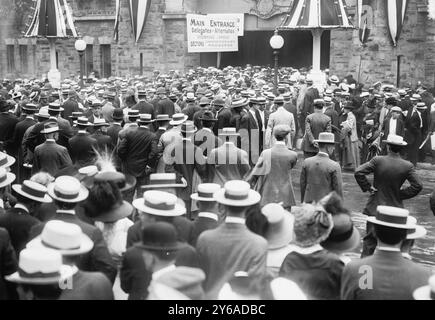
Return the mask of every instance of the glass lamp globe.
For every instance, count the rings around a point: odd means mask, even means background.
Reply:
[[[275,33],[270,39],[270,45],[274,50],[278,50],[282,48],[284,44],[284,40],[282,36],[277,33],[279,32],[275,31]]]
[[[87,45],[85,41],[81,39],[80,39],[75,42],[75,49],[80,52],[85,51]]]

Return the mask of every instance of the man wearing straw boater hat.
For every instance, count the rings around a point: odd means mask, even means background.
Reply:
[[[73,163],[81,166],[85,166],[89,165],[94,162],[95,154],[94,148],[97,146],[97,141],[90,136],[89,132],[87,132],[87,128],[91,127],[93,124],[89,122],[86,117],[80,117],[73,123],[77,125],[78,131],[76,135],[69,139],[69,150]]]
[[[221,288],[233,275],[237,271],[244,271],[254,276],[261,276],[265,274],[266,267],[267,242],[264,238],[249,231],[245,224],[245,215],[249,207],[259,203],[261,196],[255,191],[250,189],[250,185],[246,182],[238,180],[233,180],[226,183],[223,189],[217,191],[214,195],[215,200],[221,205],[220,211],[226,215],[225,222],[215,229],[205,231],[199,236],[196,247],[199,255],[202,267],[206,274],[207,278],[204,284],[204,289],[206,293],[206,297],[210,299],[216,299]]]
[[[47,194],[47,188],[41,184],[27,180],[25,180],[22,185],[18,184],[12,185],[12,189],[16,198],[17,202],[13,208],[6,210],[5,214],[0,215],[0,226],[6,229],[9,233],[13,247],[18,254],[24,247],[27,242],[28,242],[31,228],[40,222],[33,215],[41,204],[42,203],[48,203],[52,201],[50,197]]]
[[[73,269],[74,273],[71,279],[71,286],[67,286],[66,282],[59,300],[113,300],[112,284],[106,276],[100,272],[89,272],[81,270],[77,265],[80,261],[80,257],[93,249],[94,243],[82,230],[78,225],[58,220],[51,220],[46,223],[40,235],[29,242],[26,247],[31,249],[35,248],[39,249],[44,248],[55,250],[61,254],[63,259],[63,263]]]
[[[33,163],[32,173],[34,174],[43,171],[49,173],[54,177],[59,170],[72,165],[72,161],[68,152],[66,148],[56,143],[58,139],[59,135],[59,125],[55,122],[48,122],[44,124],[44,129],[40,132],[45,135],[45,142],[35,148]]]
[[[191,230],[192,223],[183,216],[187,213],[183,202],[174,195],[167,192],[156,190],[148,190],[143,193],[143,197],[133,200],[133,206],[138,210],[140,219],[128,230],[127,243],[127,251],[125,252],[121,270],[121,285],[124,291],[129,293],[129,299],[140,299],[147,295],[146,291],[149,281],[148,275],[152,270],[144,264],[144,251],[136,245],[142,241],[144,236],[143,230],[154,223],[159,222],[167,222],[174,226],[177,231],[177,241],[184,243],[184,247],[177,254],[175,265],[181,266],[198,267],[198,257],[195,249],[186,243]],[[167,182],[162,181],[162,185]]]
[[[315,156],[307,158],[304,160],[300,177],[301,198],[301,202],[310,203],[314,201],[318,201],[332,191],[336,191],[342,197],[342,174],[340,164],[330,159],[330,155],[332,155],[335,149],[335,137],[333,133],[327,132],[320,132],[318,139],[313,140],[319,146],[319,152]]]
[[[355,173],[355,178],[362,191],[370,193],[369,198],[363,213],[369,216],[376,215],[376,207],[379,205],[386,205],[404,208],[403,200],[412,198],[419,194],[422,189],[422,185],[413,165],[400,157],[400,153],[407,145],[402,136],[393,135],[389,135],[386,140],[388,155],[375,157],[370,161],[358,167]],[[363,247],[362,256],[371,255],[375,249],[377,241],[373,234],[373,226],[367,223],[367,233],[363,241]],[[369,182],[366,176],[370,175],[372,172],[374,175],[373,185]],[[409,186],[402,188],[405,181],[410,182]]]
[[[164,149],[170,144],[173,142],[180,142],[182,138],[181,131],[181,126],[188,118],[188,116],[182,113],[177,113],[172,115],[172,120],[168,123],[173,127],[161,135],[161,136],[158,143],[159,149],[163,150]]]
[[[53,200],[57,208],[56,213],[52,220],[58,220],[69,223],[72,223],[80,227],[84,234],[91,239],[94,244],[93,248],[88,252],[81,255],[77,265],[80,270],[87,271],[99,271],[106,275],[109,280],[113,283],[115,279],[117,271],[116,266],[109,252],[99,229],[81,220],[76,213],[76,208],[79,203],[87,199],[89,192],[76,178],[69,176],[61,176],[48,186],[48,193]],[[45,224],[41,223],[32,227],[31,234],[32,238],[39,236],[43,231]]]
[[[419,287],[425,285],[431,274],[430,270],[403,257],[400,250],[402,243],[406,238],[409,230],[415,229],[415,224],[410,221],[409,211],[401,208],[381,205],[377,207],[375,215],[368,218],[368,221],[374,225],[373,229],[379,244],[374,254],[359,260],[354,260],[345,266],[343,271],[341,289],[341,298],[347,300],[411,300],[413,296],[413,291]],[[360,270],[367,270],[365,274],[367,281],[362,281],[363,275]]]

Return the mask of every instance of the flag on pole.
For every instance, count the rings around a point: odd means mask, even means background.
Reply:
[[[60,38],[77,37],[78,35],[74,24],[71,10],[66,0],[38,0],[35,12],[29,27],[25,33],[25,37],[45,37],[49,38],[51,37]]]
[[[362,44],[366,43],[369,39],[370,34],[373,26],[374,14],[374,0],[358,0],[358,16],[359,38]]]
[[[118,41],[119,29],[120,10],[120,0],[115,0],[116,2],[115,20],[114,33],[114,41]]]
[[[136,44],[140,38],[143,31],[150,8],[151,0],[129,0],[129,6],[132,28],[133,33]]]
[[[409,1],[407,0],[387,0],[383,2],[385,2],[389,32],[394,46],[396,46],[402,30],[404,22]]]

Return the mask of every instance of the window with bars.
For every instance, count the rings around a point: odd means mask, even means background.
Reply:
[[[7,72],[10,73],[14,73],[15,71],[15,50],[14,45],[7,45],[6,49],[7,53]]]
[[[23,73],[27,73],[28,71],[28,46],[26,45],[21,45],[20,44],[19,49],[20,65],[22,74]]]

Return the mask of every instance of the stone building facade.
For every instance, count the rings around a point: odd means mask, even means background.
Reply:
[[[211,65],[214,61],[208,54],[187,53],[186,13],[245,13],[245,36],[239,40],[239,52],[252,41],[257,41],[258,54],[239,56],[237,61],[229,53],[223,62],[254,63],[249,57],[264,55],[262,62],[272,60],[272,53],[267,40],[273,33],[274,28],[279,25],[293,1],[286,0],[151,0],[150,10],[143,34],[136,45],[133,38],[127,0],[121,0],[121,7],[118,42],[113,40],[113,30],[115,19],[115,0],[67,0],[73,12],[76,29],[88,45],[85,55],[85,74],[96,71],[101,77],[116,76],[130,76],[140,74],[149,74],[156,69],[167,71],[174,69],[186,70],[199,65]],[[400,81],[402,85],[413,84],[420,80],[433,87],[435,82],[435,22],[428,18],[426,0],[410,0],[408,12],[397,48],[393,47],[388,36],[387,23],[383,0],[374,0],[373,26],[369,40],[365,45],[361,45],[358,36],[358,30],[336,30],[325,32],[322,47],[324,54],[321,66],[329,67],[332,73],[342,77],[350,74],[368,84],[380,79],[396,84],[398,59],[400,54]],[[43,77],[49,69],[49,50],[48,41],[44,39],[26,39],[22,35],[33,12],[34,0],[0,0],[0,78],[18,78]],[[293,42],[292,46],[282,50],[280,60],[281,65],[304,64],[310,60],[311,44],[306,34],[283,31],[286,42]],[[79,73],[79,57],[74,48],[74,39],[56,40],[58,67],[63,77]],[[352,20],[356,26],[356,0],[346,0]],[[300,61],[301,57],[307,60]]]

